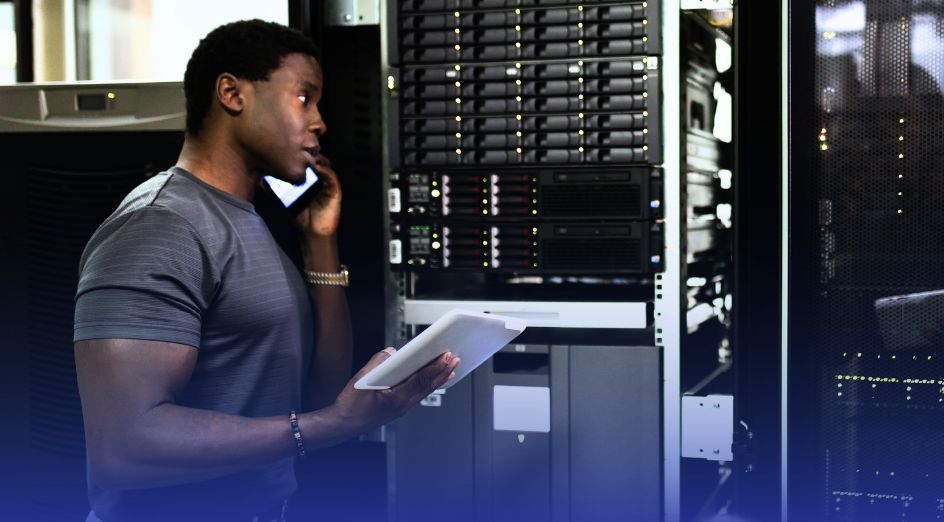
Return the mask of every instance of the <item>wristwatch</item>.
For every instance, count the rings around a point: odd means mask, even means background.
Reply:
[[[349,286],[349,272],[346,266],[342,264],[339,272],[335,273],[318,272],[310,271],[303,271],[304,278],[307,283],[313,285],[341,286],[345,287]]]

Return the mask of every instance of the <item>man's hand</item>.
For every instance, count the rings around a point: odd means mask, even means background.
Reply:
[[[386,390],[356,390],[353,386],[362,376],[392,355],[396,351],[392,348],[387,348],[374,355],[362,369],[352,378],[331,407],[340,418],[345,426],[357,433],[366,432],[401,416],[418,403],[453,377],[455,369],[461,360],[450,353],[445,353],[398,385]]]
[[[300,212],[296,218],[296,223],[302,236],[306,239],[314,239],[334,236],[337,230],[340,216],[342,193],[337,174],[332,170],[330,161],[324,155],[318,154],[315,158],[312,168],[318,175],[322,186],[318,190],[307,207]]]

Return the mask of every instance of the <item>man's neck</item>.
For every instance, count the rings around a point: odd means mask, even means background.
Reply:
[[[191,173],[202,181],[223,191],[245,200],[252,201],[259,182],[259,176],[251,173],[242,154],[232,146],[229,140],[216,139],[211,135],[196,137],[187,135],[176,165],[181,168]]]

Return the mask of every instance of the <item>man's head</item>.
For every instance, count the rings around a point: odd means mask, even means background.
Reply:
[[[246,20],[223,25],[213,30],[202,39],[189,60],[184,77],[184,85],[187,112],[186,129],[188,134],[198,137],[213,101],[217,78],[224,73],[229,73],[238,78],[251,81],[264,81],[269,79],[271,73],[279,67],[283,58],[290,54],[297,53],[315,57],[317,50],[312,41],[296,31],[278,24],[259,20]]]
[[[227,125],[227,135],[232,137],[236,153],[245,155],[244,160],[250,169],[266,171],[277,177],[292,181],[304,176],[304,168],[317,152],[318,138],[326,129],[316,106],[321,96],[322,79],[313,42],[296,31],[277,24],[257,20],[230,23],[214,29],[201,41],[189,60],[184,78],[184,86],[187,109],[186,127],[188,136],[196,138],[207,132],[208,125]]]

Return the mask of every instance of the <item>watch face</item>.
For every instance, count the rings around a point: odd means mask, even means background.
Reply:
[[[319,178],[312,168],[308,167],[306,170],[306,179],[300,184],[296,185],[268,176],[263,176],[266,182],[285,207],[289,208],[297,202],[300,202],[300,198],[317,182]]]

